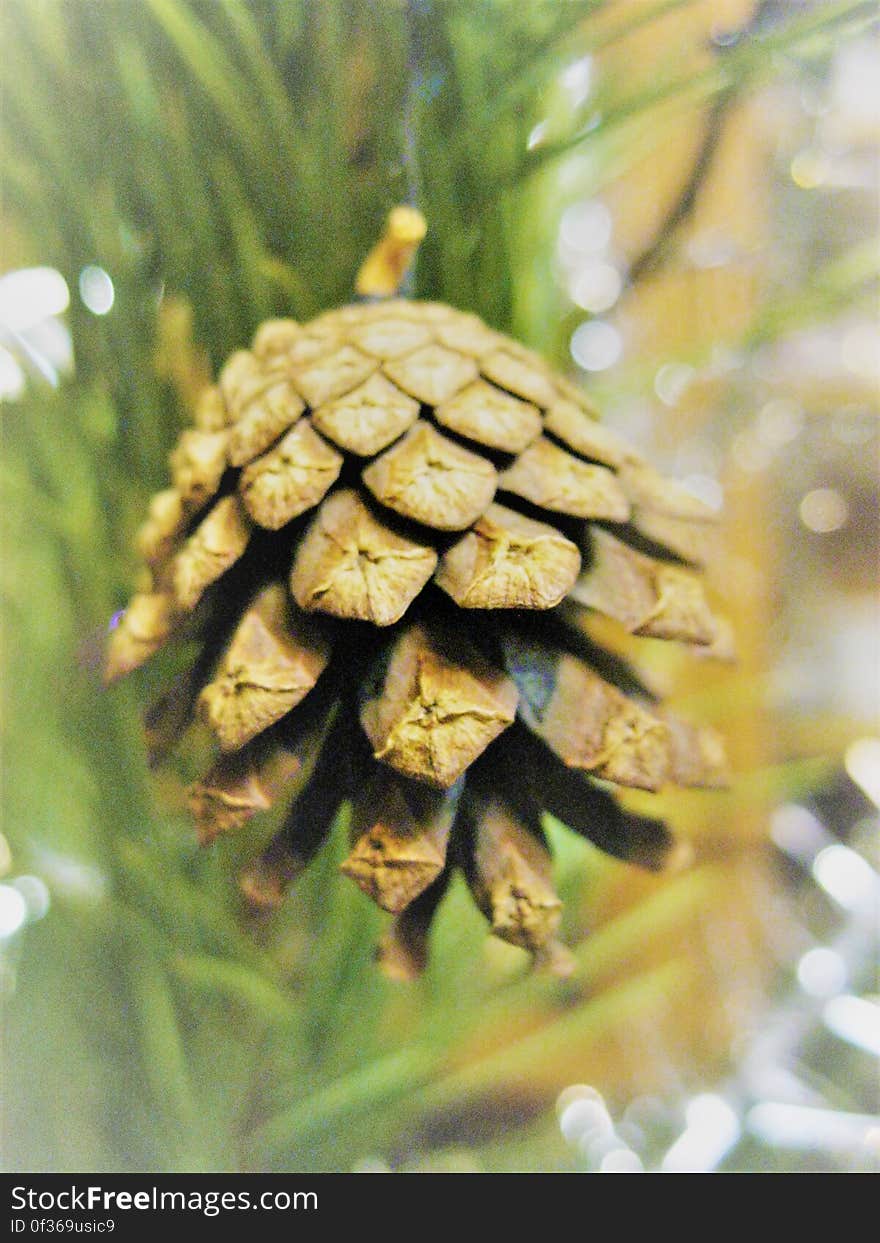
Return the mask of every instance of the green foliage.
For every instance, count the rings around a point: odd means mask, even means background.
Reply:
[[[171,388],[155,371],[159,300],[183,295],[194,309],[194,335],[215,366],[272,313],[306,317],[349,296],[354,274],[390,206],[414,190],[432,228],[417,269],[417,293],[445,299],[538,340],[549,289],[545,167],[571,150],[585,155],[590,184],[600,184],[650,132],[652,108],[684,93],[727,91],[772,69],[772,56],[864,15],[869,5],[836,5],[739,52],[698,82],[670,73],[648,93],[631,97],[620,84],[603,85],[599,125],[577,116],[537,154],[525,142],[561,66],[685,2],[644,3],[637,18],[592,29],[602,0],[413,0],[411,4],[363,0],[5,0],[4,217],[17,228],[32,261],[56,265],[74,291],[83,265],[97,263],[111,273],[117,297],[111,314],[97,320],[74,298],[70,313],[77,377],[55,393],[39,392],[4,410],[4,619],[7,641],[4,825],[18,870],[38,872],[52,889],[52,911],[24,934],[6,1040],[9,1166],[34,1169],[344,1169],[364,1153],[401,1158],[431,1148],[430,1121],[440,1108],[467,1134],[466,1113],[572,1041],[592,1039],[687,974],[681,963],[628,977],[631,950],[702,897],[703,873],[682,880],[581,946],[573,983],[523,978],[518,951],[503,948],[486,958],[482,923],[456,888],[445,905],[427,978],[404,991],[376,975],[370,957],[381,920],[364,897],[336,876],[345,823],[276,922],[251,927],[241,914],[231,877],[268,831],[264,825],[200,853],[182,808],[147,772],[138,721],[149,673],[107,694],[96,673],[102,633],[131,586],[130,539],[150,492],[165,481],[165,457],[183,417]],[[598,889],[621,866],[563,840],[562,897],[589,878]],[[547,1025],[465,1060],[464,1042],[530,1007]],[[482,1160],[488,1169],[527,1163],[520,1140],[489,1134]],[[553,1128],[539,1128],[535,1160],[560,1169],[568,1159]],[[546,1102],[536,1088],[527,1122]]]

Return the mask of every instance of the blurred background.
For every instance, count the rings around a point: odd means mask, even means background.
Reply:
[[[878,487],[877,146],[880,135],[880,51],[875,4],[824,0],[5,0],[0,285],[0,412],[2,416],[4,693],[0,935],[6,1168],[28,1170],[870,1171],[880,1166],[878,979]],[[150,672],[106,693],[98,679],[103,636],[134,582],[132,538],[198,390],[269,315],[308,317],[350,298],[356,271],[393,203],[413,201],[430,223],[409,292],[471,310],[538,349],[596,395],[607,421],[726,517],[727,550],[715,582],[736,622],[740,662],[730,669],[645,651],[676,699],[725,732],[737,775],[730,790],[630,798],[667,816],[695,852],[693,867],[673,877],[643,875],[549,822],[576,971],[565,982],[527,974],[523,952],[493,940],[457,886],[442,909],[426,978],[408,986],[384,980],[371,959],[383,916],[336,871],[346,847],[339,832],[277,915],[256,924],[240,910],[234,873],[268,834],[260,822],[200,853],[187,816],[179,771],[148,772],[139,723]]]

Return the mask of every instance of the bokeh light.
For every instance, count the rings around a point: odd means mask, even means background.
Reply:
[[[848,516],[848,506],[846,500],[837,490],[830,488],[818,488],[810,491],[802,498],[799,508],[799,515],[804,525],[813,532],[824,534],[838,530],[846,523]]]
[[[829,178],[829,161],[823,152],[812,149],[805,149],[797,154],[791,162],[790,171],[792,180],[800,189],[813,189],[821,185]]]
[[[769,446],[778,447],[788,444],[797,438],[803,430],[805,421],[803,409],[797,402],[789,398],[779,398],[767,402],[758,412],[755,422],[758,437]]]
[[[21,894],[25,901],[27,909],[27,915],[29,922],[34,922],[44,918],[50,909],[51,899],[48,888],[42,879],[36,876],[25,874],[17,877],[10,883]]]
[[[880,897],[880,879],[866,860],[858,853],[842,843],[834,843],[820,851],[813,864],[813,873],[820,886],[843,908],[854,911],[871,909]]]
[[[579,255],[594,255],[604,250],[610,241],[612,229],[612,219],[608,208],[599,200],[591,200],[573,205],[564,212],[560,225],[560,240],[565,247]]]
[[[619,298],[622,288],[622,279],[617,268],[608,262],[597,261],[588,263],[577,270],[571,284],[571,296],[576,305],[585,310],[596,313],[610,309]]]
[[[845,754],[844,761],[847,772],[852,779],[876,805],[880,808],[880,738],[874,737],[858,738],[848,746]]]
[[[620,332],[613,326],[601,320],[593,320],[580,325],[574,332],[571,339],[571,354],[577,365],[585,370],[595,372],[606,370],[618,362],[623,351],[623,342]]]
[[[681,363],[670,363],[662,366],[656,374],[654,381],[654,389],[661,402],[670,407],[677,405],[696,375],[695,369],[691,366]]]
[[[796,968],[798,981],[803,989],[812,996],[820,998],[830,997],[842,991],[847,981],[847,969],[845,961],[839,953],[827,947],[819,946],[806,952],[799,960]]]
[[[823,1020],[829,1029],[841,1039],[875,1056],[880,1058],[880,1005],[866,999],[850,995],[845,995],[830,999],[823,1010]]]
[[[115,291],[112,279],[104,269],[96,265],[88,265],[80,272],[78,284],[81,299],[88,310],[97,316],[104,316],[112,309],[115,299]]]
[[[4,348],[0,346],[0,400],[17,400],[25,390],[26,378],[23,370],[14,355]]]
[[[16,332],[25,332],[46,318],[64,313],[69,304],[69,292],[67,284],[60,272],[51,267],[41,266],[15,270],[0,276],[0,325]]]
[[[4,939],[12,936],[22,928],[27,920],[28,910],[25,898],[14,885],[0,884],[0,939]]]

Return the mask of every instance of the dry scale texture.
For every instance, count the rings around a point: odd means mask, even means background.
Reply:
[[[284,798],[290,803],[283,829],[241,878],[245,895],[258,907],[274,907],[321,846],[343,801],[352,800],[352,849],[342,871],[394,918],[379,950],[380,963],[393,976],[411,976],[425,965],[429,926],[454,868],[459,867],[494,933],[561,972],[569,961],[555,939],[561,913],[540,818],[549,811],[614,855],[657,870],[676,852],[664,824],[624,812],[607,783],[655,791],[667,782],[708,787],[725,781],[724,747],[715,732],[674,718],[614,662],[596,662],[582,638],[584,618],[598,610],[632,633],[723,652],[729,638],[706,600],[699,569],[711,552],[717,517],[600,424],[590,400],[536,355],[469,315],[439,304],[395,300],[346,306],[306,324],[271,320],[225,365],[170,457],[171,486],[154,497],[137,541],[152,583],[132,599],[108,645],[107,679],[126,675],[175,638],[199,639],[202,653],[147,713],[147,737],[153,761],[168,753],[194,718],[206,724],[216,740],[216,762],[189,793],[200,840],[209,842]]]

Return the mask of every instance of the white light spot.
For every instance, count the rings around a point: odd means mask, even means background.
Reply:
[[[26,380],[24,372],[15,357],[7,350],[0,346],[0,400],[17,400],[24,392]]]
[[[880,807],[880,738],[866,737],[856,740],[847,747],[844,758],[845,769],[850,777],[876,806]]]
[[[829,835],[824,826],[813,813],[806,808],[796,804],[785,804],[774,811],[770,823],[770,834],[777,847],[791,856],[804,862],[811,862],[814,858],[829,842]]]
[[[603,1099],[600,1093],[593,1087],[583,1084],[573,1084],[562,1090],[556,1100],[555,1107],[558,1119],[560,1118],[570,1104],[576,1101],[586,1099],[603,1103]]]
[[[12,271],[0,277],[0,323],[14,332],[24,332],[52,316],[63,313],[69,305],[69,289],[61,273],[51,267],[35,267]]]
[[[809,491],[802,499],[799,508],[799,513],[802,523],[809,529],[820,534],[826,534],[838,530],[845,525],[848,518],[848,506],[844,497],[832,488],[820,488]]]
[[[880,1006],[868,1000],[850,995],[831,998],[823,1009],[823,1020],[828,1028],[842,1039],[855,1046],[880,1057]]]
[[[570,1144],[583,1144],[613,1134],[613,1122],[604,1104],[599,1100],[581,1098],[573,1101],[565,1108],[559,1120],[560,1132]]]
[[[791,162],[790,173],[792,180],[800,189],[813,189],[825,183],[828,179],[830,171],[830,165],[827,156],[822,152],[812,148],[807,148],[795,155]]]
[[[681,482],[682,488],[701,501],[714,511],[720,511],[723,505],[724,497],[723,487],[717,478],[701,473],[686,476]]]
[[[821,998],[833,997],[842,991],[847,982],[847,970],[845,962],[840,954],[827,947],[817,947],[808,951],[800,958],[796,969],[798,981],[805,992],[814,997]]]
[[[21,875],[11,882],[13,887],[21,894],[25,901],[29,921],[34,922],[44,918],[50,907],[51,901],[48,888],[40,878],[32,875]]]
[[[571,284],[571,296],[576,305],[585,310],[596,313],[607,310],[617,302],[622,289],[622,281],[619,271],[611,263],[597,261],[588,264],[577,272]]]
[[[725,1100],[713,1094],[701,1094],[689,1103],[686,1110],[687,1128],[667,1152],[662,1163],[663,1171],[673,1173],[706,1173],[715,1169],[738,1140],[741,1133],[740,1122],[734,1110]]]
[[[780,447],[792,441],[802,432],[804,424],[804,414],[802,408],[795,402],[784,398],[770,401],[763,406],[756,417],[756,431],[758,436],[764,443],[773,447]]]
[[[613,1125],[590,1132],[580,1138],[577,1145],[579,1151],[591,1168],[597,1169],[607,1154],[624,1146],[624,1142],[620,1139],[613,1126]]]
[[[644,1173],[644,1166],[638,1154],[627,1148],[616,1148],[609,1152],[603,1157],[599,1169],[600,1173]]]
[[[29,359],[33,365],[53,387],[57,387],[60,374],[70,374],[73,370],[73,350],[70,332],[66,322],[58,317],[50,317],[32,328],[27,334],[26,343]]]
[[[696,374],[694,368],[686,364],[670,363],[661,367],[656,374],[654,382],[654,388],[657,395],[664,404],[670,407],[677,405]]]
[[[623,349],[623,342],[620,334],[616,328],[600,320],[582,323],[572,334],[570,346],[572,356],[578,365],[587,371],[600,371],[612,366],[620,359]]]
[[[25,899],[17,889],[10,885],[2,884],[0,888],[0,939],[8,938],[18,932],[27,920],[27,905]]]
[[[104,269],[95,265],[88,265],[81,271],[78,284],[81,299],[87,308],[95,315],[102,316],[108,313],[114,304],[115,292],[112,280]]]
[[[877,1120],[869,1116],[846,1113],[842,1111],[773,1102],[762,1102],[749,1109],[746,1121],[748,1131],[770,1146],[799,1150],[856,1151],[865,1145]]]
[[[852,911],[871,908],[877,898],[880,887],[880,879],[864,858],[848,847],[840,843],[835,843],[820,851],[813,863],[812,872],[819,885],[844,909]]]
[[[593,64],[591,56],[587,55],[569,64],[561,75],[561,83],[569,95],[572,105],[576,107],[584,102],[588,96],[591,88]]]
[[[560,238],[564,246],[577,253],[585,255],[596,254],[604,250],[610,241],[612,229],[612,219],[608,207],[595,199],[570,206],[563,214],[560,225]]]
[[[542,121],[535,125],[528,135],[526,146],[529,151],[535,149],[544,140],[547,130],[547,121]]]

